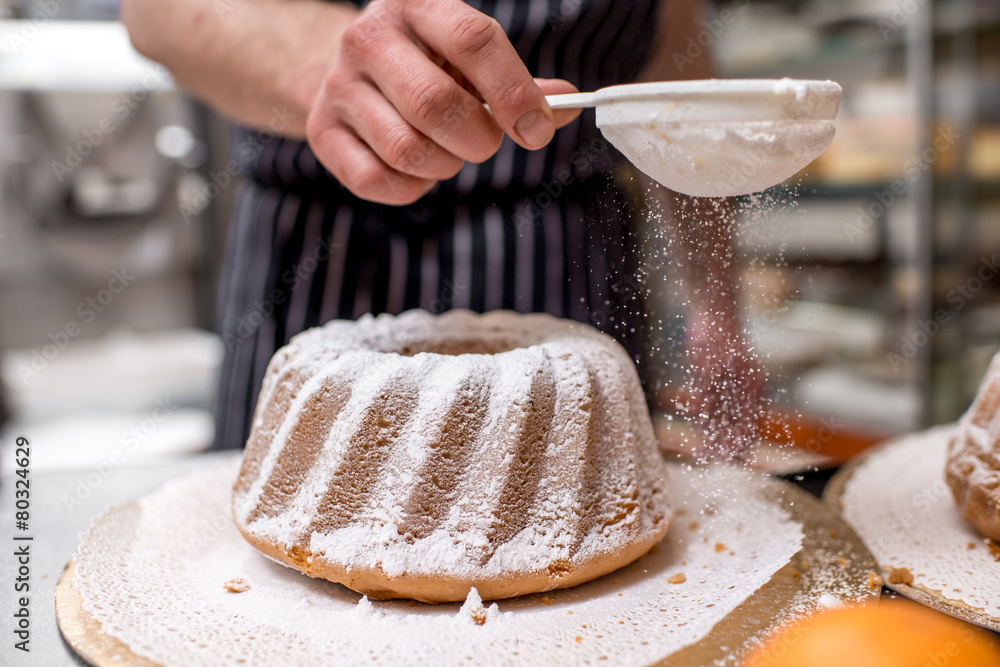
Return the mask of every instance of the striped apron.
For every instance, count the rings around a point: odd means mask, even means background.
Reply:
[[[593,324],[622,342],[643,369],[648,347],[631,201],[611,176],[621,157],[594,128],[592,111],[559,131],[547,148],[529,152],[505,138],[496,156],[481,164],[470,164],[412,205],[395,207],[358,200],[324,170],[305,143],[241,130],[237,138],[235,156],[248,177],[238,195],[224,260],[219,303],[219,332],[226,346],[216,404],[216,448],[243,447],[265,369],[273,353],[298,332],[336,318],[356,318],[365,313],[398,312],[417,307],[438,313],[451,308],[544,312]],[[656,21],[654,0],[498,0],[468,2],[498,20],[534,76],[567,79],[583,91],[633,80],[652,49]]]

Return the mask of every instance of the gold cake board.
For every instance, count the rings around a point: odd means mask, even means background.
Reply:
[[[889,575],[892,568],[888,562],[877,566],[886,586],[902,595],[936,610],[967,622],[1000,632],[1000,619],[986,613],[982,610],[971,607],[959,601],[948,599],[942,592],[917,586],[890,582]],[[843,500],[847,487],[855,472],[869,461],[873,455],[890,447],[906,446],[912,439],[940,433],[942,438],[947,438],[947,425],[927,432],[915,433],[888,441],[871,449],[839,470],[826,486],[822,499],[835,511],[839,513],[843,510]],[[893,471],[885,470],[888,479]],[[942,440],[942,447],[947,443]]]
[[[776,479],[768,479],[763,497],[783,508],[803,528],[803,547],[760,588],[721,621],[700,641],[663,658],[655,664],[676,667],[700,667],[704,665],[737,666],[748,648],[780,626],[781,612],[828,595],[843,597],[843,592],[832,578],[823,574],[834,568],[853,584],[852,600],[863,604],[879,599],[881,587],[870,582],[878,568],[865,546],[834,509],[792,484]],[[82,596],[75,585],[76,563],[72,558],[64,569],[57,584],[55,602],[58,625],[65,640],[84,662],[95,667],[168,667],[134,654],[127,645],[102,632],[100,623],[85,610]]]

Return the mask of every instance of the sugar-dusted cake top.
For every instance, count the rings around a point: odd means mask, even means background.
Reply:
[[[634,365],[616,341],[587,326],[542,315],[457,311],[438,316],[417,312],[332,323],[297,336],[274,357],[268,370],[234,497],[234,517],[246,537],[268,555],[308,573],[334,580],[374,597],[409,596],[427,600],[463,599],[473,585],[488,599],[571,585],[616,568],[636,558],[664,535],[671,513],[664,471]]]

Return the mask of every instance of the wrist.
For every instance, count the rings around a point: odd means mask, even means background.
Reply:
[[[276,85],[280,98],[287,101],[296,118],[294,134],[304,139],[306,122],[326,78],[337,59],[343,34],[351,23],[361,15],[361,11],[352,5],[340,2],[326,3],[319,3],[312,0],[299,0],[311,7],[313,16],[307,21],[313,25],[324,25],[324,48],[313,50],[307,53],[293,65],[291,71],[278,73]]]

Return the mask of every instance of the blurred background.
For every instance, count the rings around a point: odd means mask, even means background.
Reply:
[[[782,189],[742,203],[739,238],[748,330],[770,371],[775,404],[803,428],[777,430],[810,450],[840,454],[884,437],[956,419],[969,403],[1000,339],[1000,180],[1000,2],[979,0],[740,1],[709,4],[704,29],[690,38],[690,50],[713,49],[723,77],[833,79],[845,88],[836,138],[828,151]],[[231,126],[174,88],[166,71],[134,53],[111,0],[57,0],[0,2],[0,405],[4,448],[18,432],[32,435],[35,469],[131,462],[203,449],[212,441],[211,402],[223,345],[214,334],[217,277],[237,177],[226,176]],[[658,305],[668,313],[682,296],[665,289]]]

